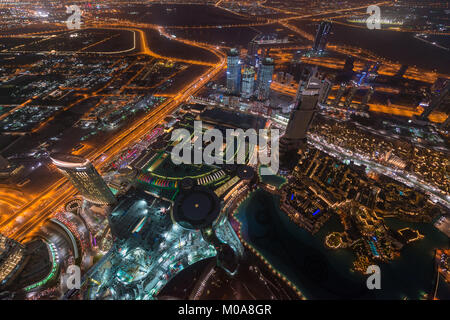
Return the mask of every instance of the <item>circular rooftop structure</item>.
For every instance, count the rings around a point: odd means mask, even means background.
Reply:
[[[255,171],[252,166],[242,165],[237,168],[237,175],[240,179],[245,180],[252,180],[255,176]]]
[[[238,167],[239,166],[233,163],[229,164],[224,164],[222,168],[229,174],[233,174],[236,173]]]
[[[198,230],[212,225],[218,217],[220,213],[220,201],[216,194],[208,188],[200,186],[195,186],[190,189],[181,191],[175,201],[172,213],[173,215],[173,220],[180,224],[183,228],[191,230]]]
[[[55,165],[59,167],[72,168],[77,167],[81,167],[85,166],[89,164],[89,160],[86,159],[82,157],[70,154],[60,153],[51,153],[50,158]]]
[[[180,182],[180,188],[183,190],[189,190],[193,188],[196,184],[195,180],[191,178],[188,177],[183,179]]]

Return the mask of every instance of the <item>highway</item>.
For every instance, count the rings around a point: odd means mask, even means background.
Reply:
[[[212,46],[208,47],[204,44],[200,45],[184,41],[182,42],[208,50],[216,55],[220,61],[215,65],[207,64],[211,67],[200,76],[192,82],[184,87],[178,94],[170,98],[130,126],[100,148],[91,151],[84,156],[92,161],[96,168],[101,172],[102,166],[119,153],[131,143],[135,141],[147,133],[159,124],[166,116],[170,114],[191,96],[201,89],[203,85],[209,81],[225,68],[226,64],[226,55]],[[61,178],[53,184],[47,188],[42,193],[6,219],[0,225],[0,232],[18,241],[24,242],[32,237],[33,233],[37,231],[47,220],[51,218],[55,211],[77,193],[74,187],[65,178]],[[141,42],[141,54],[159,58],[173,60],[171,57],[165,57],[155,54],[148,45],[145,33],[141,30],[133,29],[139,33]],[[107,154],[107,157],[100,162],[99,159],[102,154]]]
[[[122,131],[100,148],[92,149],[83,156],[91,160],[97,168],[101,172],[104,163],[106,163],[118,154],[131,143],[135,141],[159,124],[166,116],[170,114],[191,96],[195,94],[207,82],[225,68],[226,55],[215,46],[184,39],[175,38],[164,30],[161,26],[145,23],[137,23],[129,21],[119,21],[115,23],[108,21],[92,23],[86,21],[85,28],[112,29],[128,30],[132,32],[134,39],[134,46],[126,52],[133,52],[137,46],[136,36],[139,36],[140,53],[154,58],[169,60],[208,67],[208,70],[174,96],[167,97],[166,101]],[[51,217],[56,210],[77,192],[65,178],[61,178],[47,188],[43,192],[27,203],[0,223],[0,232],[19,241],[27,239],[47,220]],[[219,62],[215,63],[164,56],[155,52],[149,45],[144,29],[155,29],[164,37],[206,50],[212,53],[218,58]],[[278,23],[307,39],[313,40],[314,36],[288,23],[289,20],[307,18],[326,14],[330,12],[321,12],[320,14],[298,15],[292,17],[249,23],[244,26]],[[330,44],[327,49],[352,55],[364,60],[380,58],[358,48],[343,47]],[[410,77],[432,82],[438,75],[434,73],[425,73],[421,70],[410,70]],[[379,105],[369,105],[373,111],[392,113],[393,108]],[[386,73],[390,73],[399,68],[399,65],[383,60],[383,67],[387,68]],[[272,89],[295,95],[295,90],[282,88],[273,83]],[[341,62],[333,61],[323,61],[330,67],[340,66]],[[102,94],[98,91],[90,94],[85,94],[81,100],[90,98]],[[84,53],[95,54],[86,50],[98,43],[84,47],[80,51]],[[41,36],[49,32],[47,32],[19,36]],[[338,11],[358,10],[362,8],[347,8]],[[108,155],[102,162],[98,159],[104,154]],[[414,112],[402,108],[401,112]],[[216,28],[219,26],[206,26]],[[220,6],[220,0],[216,6]],[[262,6],[262,2],[257,4]],[[44,41],[46,38],[38,41]]]

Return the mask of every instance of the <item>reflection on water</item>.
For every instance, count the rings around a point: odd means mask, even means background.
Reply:
[[[399,221],[395,219],[387,219],[386,223],[395,230],[409,225],[426,236],[424,240],[407,245],[401,252],[401,257],[388,264],[380,264],[381,272],[381,290],[368,290],[366,286],[367,276],[350,271],[355,255],[348,249],[332,250],[324,247],[324,239],[327,234],[333,231],[344,231],[336,217],[331,218],[315,236],[302,229],[288,219],[278,206],[279,197],[262,190],[257,190],[242,204],[236,216],[242,223],[242,235],[248,242],[264,255],[274,268],[286,275],[302,292],[309,299],[400,299],[406,296],[410,299],[419,299],[424,293],[431,291],[435,275],[434,270],[433,252],[435,248],[449,247],[448,238],[430,224],[408,223]]]

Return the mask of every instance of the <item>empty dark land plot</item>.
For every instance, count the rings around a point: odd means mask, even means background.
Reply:
[[[56,37],[51,38],[38,42],[32,43],[23,47],[22,50],[25,51],[50,51],[54,50],[59,51],[76,51],[81,50],[86,47],[94,44],[107,38],[112,36],[118,32],[117,30],[107,30],[86,29],[80,30],[67,32],[62,34],[57,34]]]
[[[252,28],[248,27],[235,27],[231,28],[215,28],[193,29],[168,29],[168,31],[174,34],[178,37],[192,40],[202,42],[213,44],[215,45],[222,44],[226,46],[247,46],[250,41],[259,33]]]
[[[201,48],[188,45],[178,41],[175,39],[172,40],[161,35],[160,35],[158,31],[151,29],[147,29],[145,30],[147,37],[148,45],[152,51],[162,56],[169,58],[173,58],[199,61],[211,63],[216,63],[220,60],[216,55],[206,50]]]
[[[127,51],[124,53],[132,53],[139,49],[138,45],[139,39],[139,35],[136,33],[135,35],[132,31],[126,30],[104,30],[109,32],[107,36],[105,33],[105,38],[107,40],[92,46],[82,51],[89,52],[113,52]],[[135,46],[134,50],[129,50],[134,47]],[[111,40],[107,38],[112,37]],[[136,44],[134,39],[136,38]]]
[[[36,41],[36,38],[18,38],[10,37],[6,37],[4,38],[0,38],[0,51],[2,51],[6,49],[12,49],[15,47],[22,45],[27,45],[31,43]]]
[[[155,24],[165,26],[195,26],[214,25],[237,24],[247,23],[249,20],[225,10],[213,6],[201,5],[175,5],[153,4],[151,5],[143,5],[127,6],[126,8],[122,8],[120,15],[122,19]]]
[[[192,65],[187,68],[181,71],[172,78],[170,83],[166,83],[156,88],[161,92],[168,94],[176,94],[185,87],[192,82],[208,69],[206,66]]]
[[[63,26],[57,26],[50,24],[35,24],[29,23],[31,24],[16,26],[18,27],[12,27],[11,29],[1,30],[0,31],[0,35],[18,35],[34,33],[42,32],[57,31],[65,31],[68,29]]]

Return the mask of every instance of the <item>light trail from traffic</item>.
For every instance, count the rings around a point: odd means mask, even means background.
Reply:
[[[184,87],[180,92],[157,107],[142,118],[138,120],[131,126],[120,133],[120,134],[100,148],[91,151],[84,156],[92,161],[95,166],[101,171],[102,166],[122,151],[126,146],[144,135],[155,127],[169,114],[170,114],[191,96],[201,89],[203,85],[218,74],[225,67],[226,55],[212,46],[208,47],[203,44],[201,45],[184,41],[182,42],[208,50],[216,55],[221,60],[216,64],[205,64],[212,67],[192,82]],[[75,189],[65,178],[61,178],[50,186],[42,193],[13,214],[4,221],[0,222],[0,231],[7,236],[11,238],[22,242],[31,238],[34,233],[53,215],[58,208],[77,193]],[[150,49],[148,45],[145,33],[141,30],[135,29],[141,36],[141,53],[155,58],[155,54]],[[173,60],[171,57],[165,57],[157,54],[158,59]],[[99,158],[107,152],[108,156],[100,163]],[[183,60],[184,63],[190,60]],[[25,218],[27,221],[20,221]],[[92,97],[88,95],[84,98]]]

